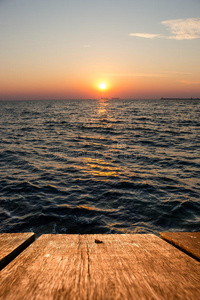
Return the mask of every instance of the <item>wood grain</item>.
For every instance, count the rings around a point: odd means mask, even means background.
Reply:
[[[3,233],[1,234],[0,235],[0,270],[4,267],[29,245],[31,243],[35,240],[35,234],[33,233]]]
[[[174,245],[191,256],[199,261],[200,261],[200,232],[162,232],[160,234],[163,239]]]
[[[11,300],[24,299],[123,299],[198,299],[200,292],[200,264],[195,260],[163,240],[151,234],[119,235],[44,235],[39,238],[6,267],[2,271],[0,275],[0,299],[7,299]],[[103,243],[96,243],[95,240],[99,240]]]

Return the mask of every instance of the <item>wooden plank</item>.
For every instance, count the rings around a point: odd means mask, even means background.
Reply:
[[[31,232],[32,233],[4,233],[0,234],[0,270],[4,267],[12,260],[35,240],[35,234]]]
[[[186,253],[199,261],[200,261],[200,232],[163,232],[159,234],[161,235],[161,237],[168,242],[180,249]]]
[[[40,237],[5,268],[1,271],[0,288],[0,299],[7,299],[11,300],[26,299],[120,299],[198,299],[200,292],[200,264],[195,260],[163,240],[151,234],[119,235],[44,235]]]

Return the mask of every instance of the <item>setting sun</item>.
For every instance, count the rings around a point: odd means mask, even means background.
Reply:
[[[99,86],[99,88],[103,90],[106,89],[107,85],[104,83],[100,83]]]

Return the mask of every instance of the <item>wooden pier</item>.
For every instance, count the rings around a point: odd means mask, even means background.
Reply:
[[[11,300],[24,299],[104,299],[190,299],[198,300],[200,293],[200,265],[198,261],[200,256],[200,233],[162,233],[160,238],[152,234],[123,234],[65,235],[56,235],[50,234],[41,236],[34,242],[34,233],[22,233],[20,234],[0,234],[0,262],[2,269],[0,273],[0,299],[7,299]]]

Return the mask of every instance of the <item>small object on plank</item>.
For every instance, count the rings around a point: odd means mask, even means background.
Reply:
[[[102,243],[104,242],[98,239],[95,239],[95,243],[99,244]]]

